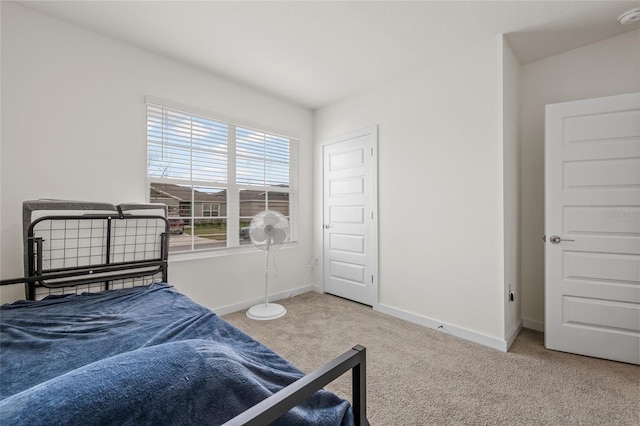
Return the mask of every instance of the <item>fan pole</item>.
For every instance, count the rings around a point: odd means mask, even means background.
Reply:
[[[267,245],[265,253],[266,262],[265,267],[265,309],[267,308],[268,302],[268,289],[269,267],[269,256],[270,242],[270,238],[267,238]]]
[[[256,320],[269,320],[279,318],[286,314],[286,309],[281,305],[274,303],[268,303],[268,289],[269,267],[269,256],[271,237],[267,237],[267,241],[265,257],[265,297],[264,304],[253,305],[246,313],[247,317]]]

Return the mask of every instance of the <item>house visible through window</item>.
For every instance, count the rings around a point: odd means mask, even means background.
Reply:
[[[296,214],[298,142],[291,138],[215,119],[202,114],[196,114],[152,103],[147,103],[147,171],[150,201],[167,204],[171,227],[170,252],[226,248],[249,244],[247,228],[253,216],[265,209],[278,211],[290,219],[291,240],[295,240],[295,218]]]
[[[217,203],[203,203],[202,206],[202,216],[205,217],[218,217],[220,212],[220,205]]]

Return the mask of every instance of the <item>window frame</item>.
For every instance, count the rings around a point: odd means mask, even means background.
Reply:
[[[220,217],[220,203],[208,202],[203,202],[202,205],[202,216],[204,217],[215,218]]]
[[[217,219],[225,219],[227,224],[226,246],[218,248],[198,248],[192,237],[190,247],[183,250],[169,251],[172,258],[194,258],[218,256],[239,252],[258,250],[251,244],[243,244],[240,235],[240,220],[246,220],[246,216],[240,216],[240,190],[259,190],[267,193],[287,193],[289,201],[289,238],[285,245],[297,245],[298,237],[297,227],[298,223],[299,159],[299,138],[289,132],[278,130],[266,125],[250,123],[243,120],[230,118],[214,113],[164,100],[146,96],[145,100],[146,124],[147,128],[145,132],[147,189],[146,196],[151,203],[150,187],[154,183],[172,184],[190,187],[192,196],[190,203],[190,217],[180,216],[184,221],[190,220],[192,227],[196,220],[205,220],[213,218],[208,216],[196,216],[194,188],[204,187],[226,190],[226,214],[214,217]],[[149,107],[159,108],[223,124],[227,126],[226,182],[197,180],[193,179],[181,179],[154,177],[149,176]],[[289,173],[289,187],[236,183],[236,162],[237,156],[236,143],[238,127],[262,133],[270,136],[287,139],[289,143],[288,161]]]

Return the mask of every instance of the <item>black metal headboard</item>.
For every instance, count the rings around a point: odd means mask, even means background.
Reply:
[[[48,201],[24,202],[25,231],[24,235],[25,277],[0,281],[0,285],[25,283],[26,299],[34,300],[53,294],[92,292],[149,284],[158,281],[167,282],[167,262],[169,243],[169,224],[166,218],[166,206],[154,204],[113,206],[102,204],[96,207],[95,203]],[[37,210],[39,217],[34,218],[30,215]]]

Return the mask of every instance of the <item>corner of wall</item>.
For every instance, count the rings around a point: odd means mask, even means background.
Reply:
[[[0,102],[0,193],[2,193],[2,169],[3,171],[2,162],[2,102]],[[2,80],[2,55],[1,51],[2,41],[1,30],[0,33],[0,83]],[[2,221],[2,208],[3,204],[0,196],[0,241],[2,238],[2,228],[3,230]],[[2,21],[2,10],[5,2],[0,2],[0,26]],[[2,262],[2,246],[0,243],[0,263]],[[2,92],[1,90],[2,84],[0,84],[0,99],[2,99]],[[0,270],[3,269],[0,264]],[[0,295],[1,298],[1,292]]]
[[[523,65],[521,71],[521,147],[521,225],[521,272],[522,314],[526,328],[543,329],[545,313],[544,298],[544,246],[542,240],[544,231],[544,109],[547,104],[607,96],[640,91],[640,57],[638,53],[640,37],[639,29],[566,52]]]
[[[519,138],[520,128],[520,63],[503,34],[502,41],[502,115],[503,159],[504,256],[504,327],[505,337],[508,341],[513,330],[520,330],[522,322],[521,312],[520,269],[520,142]]]

